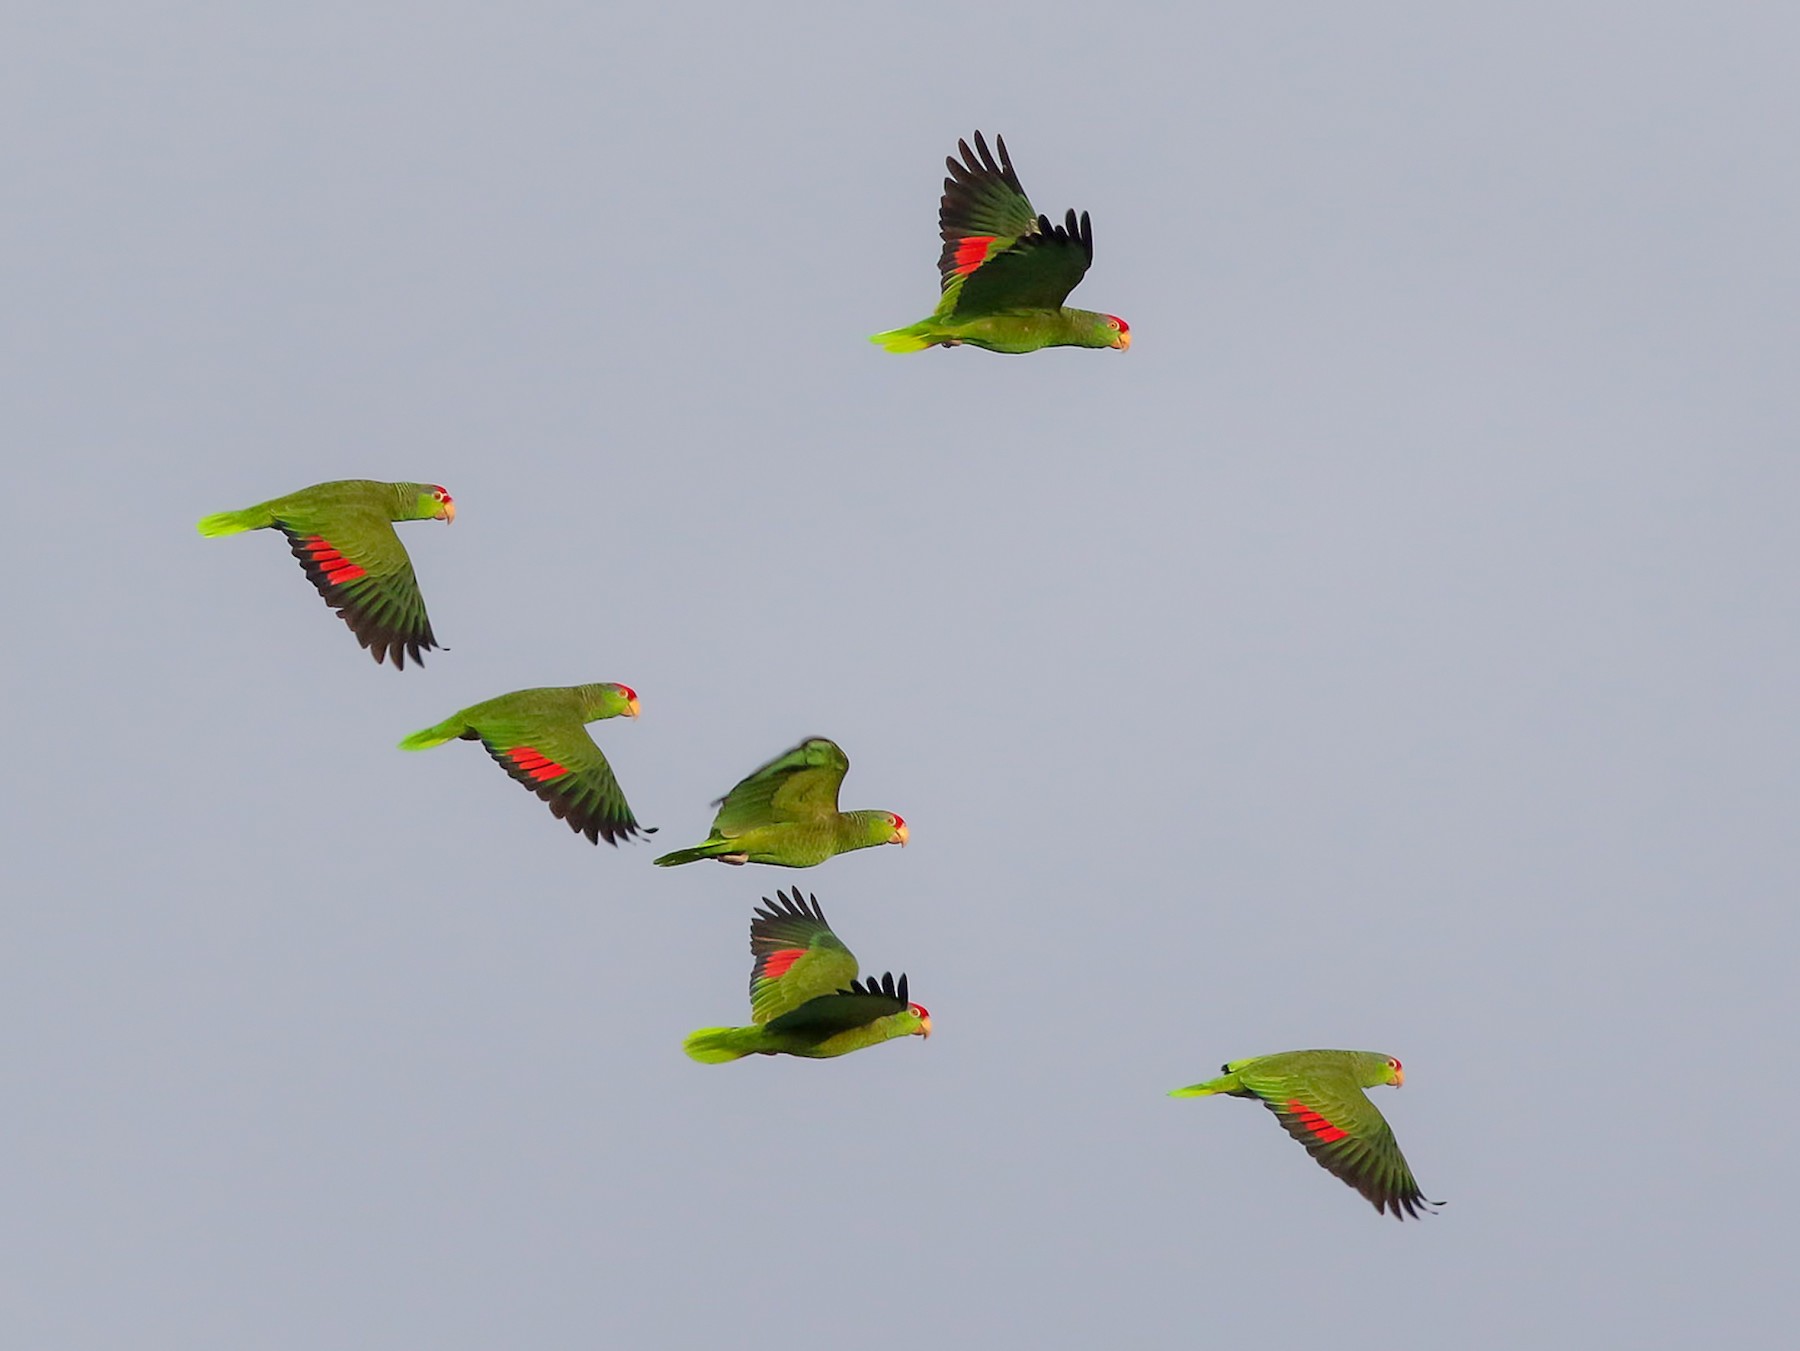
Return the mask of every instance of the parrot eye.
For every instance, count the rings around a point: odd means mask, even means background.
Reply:
[[[1391,1069],[1398,1070],[1401,1068],[1401,1064],[1397,1059],[1391,1057],[1387,1060]]]

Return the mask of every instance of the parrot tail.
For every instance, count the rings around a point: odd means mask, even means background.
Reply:
[[[204,537],[223,536],[266,527],[273,524],[273,518],[264,508],[256,507],[243,510],[218,513],[203,517],[197,524],[197,531]]]
[[[900,353],[922,351],[934,346],[940,340],[934,333],[931,323],[928,319],[921,323],[871,336],[870,341],[880,345],[887,351]]]
[[[725,841],[716,839],[693,847],[677,850],[658,857],[654,861],[655,865],[665,867],[677,866],[716,857],[726,849]]]
[[[1226,1074],[1225,1076],[1201,1083],[1171,1091],[1169,1096],[1182,1098],[1203,1096],[1233,1092],[1240,1087],[1236,1074]]]
[[[752,1044],[760,1032],[757,1028],[716,1027],[701,1029],[689,1035],[684,1042],[684,1049],[689,1057],[700,1063],[726,1063],[754,1053],[758,1048]]]
[[[410,734],[398,743],[398,749],[412,751],[428,749],[466,735],[470,730],[458,714],[432,727]]]

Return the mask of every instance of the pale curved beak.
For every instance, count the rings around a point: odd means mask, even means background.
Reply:
[[[1112,346],[1117,349],[1123,351],[1129,350],[1131,346],[1131,334],[1127,331],[1121,331]]]
[[[448,523],[453,522],[457,513],[454,501],[448,501],[443,504],[442,509],[438,514],[438,518]]]
[[[923,1037],[928,1039],[931,1034],[931,1020],[928,1016],[921,1019],[920,1026],[920,1033]]]
[[[1405,1073],[1403,1068],[1396,1070],[1396,1076],[1394,1082],[1395,1088],[1403,1087],[1405,1079]]]
[[[905,847],[910,837],[910,828],[903,824],[896,828],[894,842],[899,844],[900,846]]]
[[[640,707],[638,699],[634,698],[628,701],[627,708],[627,715],[635,719],[640,716]]]

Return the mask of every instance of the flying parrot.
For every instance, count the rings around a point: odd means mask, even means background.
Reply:
[[[1387,1084],[1399,1087],[1405,1082],[1402,1063],[1394,1057],[1374,1052],[1306,1049],[1226,1062],[1223,1077],[1170,1092],[1175,1098],[1220,1094],[1259,1098],[1320,1165],[1357,1190],[1381,1212],[1391,1213],[1397,1220],[1421,1215],[1441,1203],[1424,1199],[1386,1121],[1361,1090]]]
[[[758,768],[712,805],[719,807],[708,840],[697,846],[672,852],[654,860],[658,866],[674,866],[710,858],[734,865],[752,862],[795,868],[814,866],[839,853],[882,844],[906,844],[910,834],[902,817],[889,811],[838,811],[839,788],[850,764],[845,754],[832,740],[812,737]]]
[[[950,157],[940,206],[941,300],[931,317],[910,326],[874,335],[870,340],[895,353],[966,343],[1002,353],[1025,353],[1052,346],[1130,349],[1130,326],[1118,316],[1064,307],[1064,301],[1091,265],[1094,244],[1088,213],[1069,210],[1062,226],[1035,211],[1017,179],[1003,138],[997,135],[998,162],[979,131],[975,132],[975,151],[959,139],[962,162]]]
[[[443,487],[429,484],[347,480],[321,483],[246,509],[209,515],[197,522],[199,534],[210,537],[272,527],[282,530],[308,578],[379,664],[390,657],[396,670],[404,667],[407,654],[422,665],[421,651],[438,648],[408,555],[391,522],[422,519],[455,520],[455,502]]]
[[[906,1035],[930,1036],[930,1012],[908,998],[907,977],[858,980],[858,961],[829,928],[814,897],[803,899],[797,888],[756,909],[749,929],[753,965],[749,985],[753,1026],[704,1028],[693,1033],[684,1042],[688,1056],[703,1063],[722,1063],[754,1054],[830,1058]]]
[[[656,830],[639,826],[609,764],[583,725],[624,714],[636,719],[640,705],[635,691],[622,684],[601,683],[567,687],[534,688],[512,692],[465,708],[440,723],[403,738],[398,748],[411,751],[432,748],[453,739],[480,740],[497,763],[516,781],[543,798],[555,816],[597,845],[601,837],[611,844]]]

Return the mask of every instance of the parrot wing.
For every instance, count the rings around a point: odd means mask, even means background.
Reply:
[[[946,158],[950,176],[945,179],[940,206],[940,234],[943,241],[939,262],[942,289],[947,291],[956,280],[969,274],[999,250],[1037,229],[1038,215],[1025,194],[1010,161],[1003,137],[996,137],[1000,157],[997,162],[980,131],[974,133],[978,153],[971,151],[967,141],[958,140],[963,159]]]
[[[1016,309],[1058,309],[1089,267],[1092,259],[1092,233],[1088,215],[1068,211],[1065,226],[1055,226],[1033,209],[1015,174],[1002,137],[996,136],[997,160],[978,131],[974,153],[965,141],[959,141],[963,162],[950,158],[940,210],[940,234],[944,242],[939,261],[941,285],[950,316],[964,318]]]
[[[406,656],[421,664],[421,651],[437,647],[409,556],[389,521],[358,518],[320,528],[277,521],[307,576],[330,607],[337,610],[363,647],[370,650],[378,663],[389,657],[397,669],[404,668]]]
[[[601,838],[616,846],[619,839],[654,833],[655,828],[640,827],[606,758],[580,722],[570,719],[547,720],[530,732],[515,730],[503,735],[493,731],[481,735],[484,746],[513,779],[543,798],[557,818],[566,820],[571,828],[597,844]]]
[[[779,822],[809,821],[836,813],[839,788],[849,766],[848,758],[834,742],[823,738],[810,738],[755,770],[714,804],[719,807],[713,825],[714,831],[728,836],[756,826]]]
[[[1072,210],[1067,213],[1066,225],[1056,226],[1041,216],[1031,232],[995,254],[953,285],[954,297],[948,306],[951,318],[967,318],[1010,311],[1060,308],[1091,265],[1093,248],[1091,225],[1086,211],[1078,218]]]
[[[815,898],[804,899],[796,886],[789,895],[778,891],[775,902],[766,901],[754,913],[749,934],[753,965],[749,986],[753,1022],[767,1023],[785,1016],[819,997],[832,994],[852,984],[858,973],[857,959],[831,931]]]
[[[767,1026],[771,1032],[802,1032],[823,1037],[865,1026],[878,1019],[902,1012],[910,1006],[906,976],[902,973],[897,982],[891,973],[885,973],[879,982],[872,978],[853,982],[845,989],[818,997],[770,1022]]]
[[[1396,1219],[1419,1216],[1438,1203],[1424,1198],[1386,1120],[1349,1075],[1315,1071],[1302,1074],[1258,1074],[1252,1069],[1238,1071],[1239,1082],[1262,1100],[1292,1137],[1301,1143],[1319,1164],[1357,1190],[1382,1213],[1391,1212]]]

